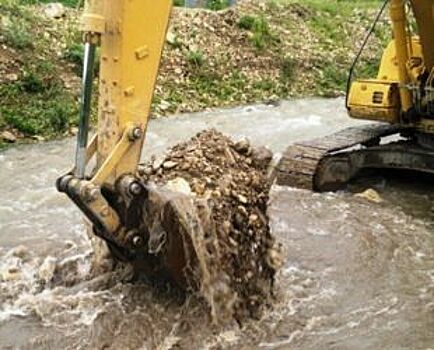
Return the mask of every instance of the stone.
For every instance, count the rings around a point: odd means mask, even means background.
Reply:
[[[264,169],[268,167],[270,164],[273,158],[273,154],[271,150],[270,150],[266,147],[262,146],[262,147],[255,148],[252,153],[252,159],[254,164],[259,167]]]
[[[79,128],[77,127],[71,127],[69,131],[69,132],[72,136],[76,136],[78,134]]]
[[[250,144],[248,140],[244,138],[235,143],[234,148],[237,152],[242,153],[248,153],[248,152],[250,148]]]
[[[163,164],[165,160],[165,157],[158,157],[153,161],[152,165],[152,169],[155,171],[157,171]]]
[[[33,139],[39,142],[42,142],[46,140],[43,136],[39,135],[36,135],[32,136]]]
[[[1,139],[7,142],[12,143],[16,142],[17,141],[17,137],[15,135],[8,131],[3,131],[0,136]]]
[[[189,184],[184,178],[179,177],[172,180],[168,181],[166,185],[164,187],[169,190],[176,192],[182,193],[186,195],[190,195],[193,193]]]
[[[163,100],[162,100],[159,105],[159,108],[163,111],[164,111],[168,110],[171,106],[170,102]]]
[[[14,267],[12,267],[1,273],[1,277],[3,281],[15,281],[20,279],[21,277],[21,272],[18,268]]]
[[[201,195],[205,192],[205,187],[206,187],[204,183],[199,182],[193,185],[193,190],[196,194]]]
[[[165,170],[169,170],[175,168],[178,164],[177,162],[173,161],[172,161],[168,160],[170,161],[165,161],[162,166]]]
[[[177,41],[177,37],[176,36],[172,31],[168,31],[167,36],[166,34],[166,39],[167,43],[172,44],[170,45],[175,45]]]
[[[378,193],[378,192],[373,189],[368,189],[363,192],[355,194],[354,196],[360,198],[362,198],[374,203],[382,203],[383,201],[383,200],[379,194]]]
[[[248,202],[248,199],[244,196],[240,194],[237,195],[237,199],[240,203],[245,204],[249,203]]]
[[[66,9],[65,8],[61,3],[56,2],[54,3],[50,3],[44,6],[44,13],[48,18],[57,19],[64,17],[66,13]]]
[[[18,75],[14,73],[9,73],[4,76],[5,80],[10,82],[14,82],[18,80]]]

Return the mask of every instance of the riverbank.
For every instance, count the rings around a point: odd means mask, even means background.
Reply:
[[[380,3],[379,1],[354,1],[349,4],[315,0],[301,1],[282,0],[274,1],[245,0],[238,2],[237,6],[221,11],[175,8],[167,38],[151,112],[154,118],[171,114],[198,111],[216,107],[241,105],[249,103],[307,96],[338,96],[344,94],[348,68]],[[1,3],[0,66],[0,126],[1,144],[34,140],[39,141],[76,133],[77,111],[81,66],[83,57],[77,25],[78,11],[74,8],[61,6],[57,13],[48,5],[25,5],[23,0],[9,0]],[[370,77],[375,73],[383,45],[388,39],[388,24],[383,20],[379,25],[361,61],[359,72]]]

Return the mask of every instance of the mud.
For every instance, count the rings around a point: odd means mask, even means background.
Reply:
[[[210,129],[199,133],[188,141],[174,146],[164,155],[158,158],[153,158],[148,164],[141,167],[139,171],[145,182],[193,197],[197,206],[210,211],[206,216],[197,214],[202,231],[188,234],[193,243],[186,245],[184,237],[183,246],[195,250],[195,262],[190,256],[188,264],[200,264],[200,272],[192,277],[201,281],[190,281],[190,285],[198,285],[201,292],[209,302],[213,318],[220,320],[232,315],[239,321],[249,317],[260,317],[262,309],[270,304],[275,274],[282,262],[280,250],[271,234],[267,214],[268,197],[271,184],[267,176],[268,166],[272,158],[272,152],[265,148],[254,149],[246,138],[235,142],[214,129]],[[189,211],[189,217],[193,216],[194,208],[186,207],[178,200],[181,211]],[[188,270],[195,270],[197,266],[187,266]],[[173,213],[166,219],[173,222]],[[179,229],[163,223],[164,227]]]

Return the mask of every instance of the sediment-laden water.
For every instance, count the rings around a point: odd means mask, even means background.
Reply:
[[[278,277],[276,305],[259,320],[252,320],[241,326],[232,323],[223,328],[212,326],[199,301],[192,297],[186,303],[167,292],[156,292],[144,284],[130,283],[128,274],[107,274],[89,279],[91,249],[80,214],[70,201],[55,191],[54,180],[73,162],[74,141],[69,139],[37,145],[22,146],[0,153],[0,349],[336,349],[434,349],[434,192],[430,183],[417,177],[402,179],[379,177],[369,180],[369,186],[375,188],[383,199],[383,203],[373,203],[347,192],[315,194],[308,191],[277,187],[272,190],[269,212],[273,232],[283,243],[286,253],[286,262]],[[285,102],[278,106],[255,106],[151,121],[144,156],[162,152],[168,146],[192,136],[198,131],[212,127],[235,137],[248,136],[255,145],[267,145],[277,153],[293,142],[326,134],[357,123],[347,118],[341,99],[333,100],[305,100]]]

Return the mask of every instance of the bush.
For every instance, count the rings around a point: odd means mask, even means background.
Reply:
[[[208,9],[217,11],[228,7],[230,4],[229,0],[207,0],[205,6]]]
[[[4,31],[4,35],[7,43],[11,46],[17,49],[21,49],[32,48],[33,42],[27,22],[20,20],[16,20],[7,25]]]
[[[290,57],[284,57],[282,61],[280,73],[281,80],[285,82],[288,82],[293,80],[295,76],[295,72],[297,67],[297,62],[294,58]]]
[[[191,64],[199,67],[202,66],[205,62],[205,58],[203,53],[201,50],[198,50],[194,51],[189,51],[186,58],[187,58],[187,62]]]
[[[254,16],[248,15],[243,15],[239,20],[238,24],[239,28],[246,30],[253,30],[256,19]]]
[[[238,23],[238,25],[241,29],[248,30],[253,33],[250,39],[256,49],[261,50],[265,49],[268,44],[276,39],[272,34],[270,30],[269,25],[265,17],[261,16],[257,17],[246,15],[241,17]]]

